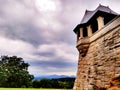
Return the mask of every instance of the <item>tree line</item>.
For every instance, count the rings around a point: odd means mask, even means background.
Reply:
[[[33,83],[33,87],[36,88],[62,88],[69,89],[73,88],[73,86],[75,78],[60,78],[58,79],[48,79],[34,80]]]
[[[23,87],[26,88],[32,87],[35,88],[72,88],[73,86],[74,80],[76,79],[72,78],[68,78],[52,79],[46,79],[38,80],[34,80],[34,76],[30,74],[29,75],[28,68],[30,66],[29,64],[24,62],[23,58],[15,56],[1,56],[0,61],[0,87],[4,87],[19,88]]]

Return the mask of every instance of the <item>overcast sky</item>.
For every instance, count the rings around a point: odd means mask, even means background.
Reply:
[[[77,68],[78,54],[76,47],[76,37],[74,33],[73,34],[73,30],[77,24],[79,24],[83,16],[86,9],[91,10],[92,10],[96,9],[99,4],[103,5],[108,6],[113,10],[118,13],[120,13],[120,0],[0,0],[0,55],[7,55],[11,56],[16,55],[23,58],[24,60],[30,64],[29,68],[29,72],[34,75],[36,76],[41,75],[49,75],[53,74],[64,75],[76,75]]]

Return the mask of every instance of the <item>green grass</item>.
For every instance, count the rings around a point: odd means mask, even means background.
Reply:
[[[71,89],[44,89],[40,88],[36,89],[32,88],[0,88],[0,90],[73,90]]]

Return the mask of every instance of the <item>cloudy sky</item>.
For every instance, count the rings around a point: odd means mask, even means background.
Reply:
[[[73,32],[74,27],[78,24],[79,24],[83,16],[86,9],[91,10],[93,10],[100,4],[107,6],[108,6],[113,10],[118,13],[120,13],[120,0],[0,0],[0,55],[7,55],[11,56],[16,55],[23,58],[24,60],[30,64],[29,71],[32,74],[36,76],[41,75],[49,75],[53,74],[64,75],[75,75],[77,70],[77,65],[78,53],[75,47],[76,45],[76,37],[74,33]]]

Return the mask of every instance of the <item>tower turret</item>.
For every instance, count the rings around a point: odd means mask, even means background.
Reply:
[[[116,49],[116,48],[114,49],[112,48],[117,46],[118,44],[114,43],[120,40],[120,33],[117,37],[117,40],[115,41],[116,37],[115,32],[115,30],[119,30],[118,33],[120,30],[120,17],[117,13],[113,11],[108,7],[101,5],[99,5],[96,9],[92,11],[86,10],[83,18],[80,23],[80,24],[77,25],[74,30],[73,30],[76,35],[76,46],[79,52],[78,65],[78,67],[76,79],[74,85],[74,90],[96,90],[95,87],[95,85],[103,86],[107,85],[107,80],[111,79],[109,78],[111,77],[118,74],[119,71],[120,73],[120,68],[118,71],[118,67],[115,67],[119,64],[116,60],[116,58],[120,61],[120,56],[116,56],[114,55],[115,53],[113,51],[118,51],[120,54],[120,50]],[[109,66],[108,64],[113,64],[114,61],[114,65],[110,67]],[[112,54],[115,56],[114,58],[113,58],[111,54]],[[119,43],[119,45],[117,48],[119,47],[120,46],[120,42]],[[113,60],[113,62],[111,61],[109,60]]]
[[[73,31],[74,31],[77,37],[77,48],[80,53],[80,55],[84,57],[86,54],[89,47],[90,41],[89,37],[90,37],[96,32],[102,28],[110,21],[118,15],[117,13],[113,11],[108,7],[101,5],[100,5],[93,11],[86,10],[85,13],[85,14],[80,24],[77,25]]]

